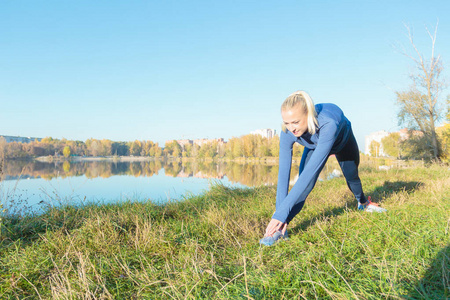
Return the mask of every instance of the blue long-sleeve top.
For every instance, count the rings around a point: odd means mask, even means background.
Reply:
[[[347,142],[351,129],[351,123],[344,115],[341,109],[335,105],[330,103],[316,104],[315,107],[317,114],[318,127],[314,136],[307,132],[300,137],[296,137],[293,133],[287,130],[280,133],[279,167],[276,202],[276,210],[272,218],[286,223],[289,213],[296,204],[305,199],[299,199],[301,194],[307,187],[311,181],[315,179],[321,171],[321,167],[327,159],[329,155],[339,152]],[[291,167],[292,161],[292,151],[294,142],[296,142],[314,151],[295,184],[288,194]]]

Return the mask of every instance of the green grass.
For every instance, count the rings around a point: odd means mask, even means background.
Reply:
[[[448,167],[434,165],[426,167],[380,171],[362,167],[361,176],[366,193],[388,210],[387,214],[372,214],[356,211],[356,203],[342,178],[317,183],[303,210],[290,225],[290,240],[281,242],[272,247],[261,247],[258,243],[273,212],[275,197],[275,187],[260,187],[252,189],[231,189],[218,184],[200,196],[188,197],[183,201],[158,206],[148,202],[53,208],[38,216],[4,217],[1,230],[0,257],[0,299],[448,299],[450,295],[450,173]]]

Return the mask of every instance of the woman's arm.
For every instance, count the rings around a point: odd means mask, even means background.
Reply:
[[[318,144],[311,157],[297,181],[287,196],[283,199],[277,199],[277,204],[276,211],[272,217],[272,218],[284,223],[286,222],[288,216],[294,205],[298,203],[301,194],[316,177],[320,172],[330,153],[335,140],[337,128],[336,122],[330,121],[323,124],[320,129]],[[280,157],[281,159],[281,152]]]
[[[281,202],[285,199],[288,194],[290,176],[292,160],[292,153],[294,138],[290,136],[287,132],[281,131],[280,135],[279,158],[278,182],[277,184],[276,207],[277,210]]]

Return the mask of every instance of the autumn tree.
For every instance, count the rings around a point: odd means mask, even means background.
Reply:
[[[162,155],[162,150],[158,143],[155,143],[152,148],[150,152],[155,154],[151,156],[154,156],[156,158],[161,157]]]
[[[189,143],[187,143],[184,147],[182,155],[184,156],[182,157],[192,157],[192,155],[193,145]]]
[[[107,139],[103,139],[102,141],[101,139],[101,155],[106,156],[110,156],[112,153],[112,141]]]
[[[216,154],[220,157],[224,157],[225,155],[225,150],[226,144],[222,142],[220,143],[218,143],[217,150],[218,153]]]
[[[65,146],[63,150],[63,153],[64,157],[68,158],[71,154],[71,150],[69,146]]]
[[[192,154],[193,152],[193,157],[198,157],[199,152],[200,148],[200,145],[199,145],[195,143],[193,145]]]
[[[276,136],[271,139],[270,138],[270,143],[269,147],[270,151],[272,157],[278,157],[279,155],[279,147],[280,141],[279,136]]]
[[[380,143],[376,141],[372,141],[369,146],[369,151],[372,156],[377,157],[379,156],[380,152],[381,145]]]
[[[270,139],[261,137],[262,136],[258,136],[257,139],[257,145],[256,154],[258,157],[262,157],[269,156],[270,152],[269,147],[269,143]]]
[[[450,162],[450,96],[448,96],[447,99],[447,108],[446,123],[441,127],[437,129],[437,133],[440,141],[441,153],[441,159],[445,162]]]
[[[69,146],[71,150],[71,155],[81,155],[79,156],[85,155],[86,151],[86,147],[85,143],[81,141],[77,141],[67,140],[65,144],[65,146]]]
[[[56,151],[55,150],[55,145],[56,141],[51,137],[45,137],[38,143],[40,148],[42,148],[44,153],[46,153],[43,155],[54,155]]]
[[[402,154],[401,141],[401,137],[399,133],[398,132],[394,132],[385,137],[381,139],[381,144],[385,153],[390,156],[397,158],[401,158]]]
[[[238,139],[234,137],[232,137],[228,142],[225,147],[225,156],[228,158],[232,158],[230,159],[237,157],[234,154],[234,149],[235,145],[238,141]]]
[[[181,147],[176,140],[172,140],[174,141],[167,142],[164,148],[164,152],[165,156],[169,156],[180,157],[181,155]]]
[[[129,149],[130,155],[135,156],[140,156],[142,149],[142,142],[138,140],[134,140],[136,141],[130,143]]]
[[[140,155],[143,156],[151,156],[150,154],[154,143],[151,141],[146,140],[148,141],[142,141],[142,147]]]
[[[254,140],[255,142],[254,136],[253,134],[249,134],[242,137],[243,153],[245,157],[253,157],[254,155]]]
[[[412,47],[413,54],[402,51],[404,55],[411,59],[416,71],[410,74],[412,82],[411,86],[406,90],[396,92],[397,102],[399,109],[398,117],[400,125],[406,125],[409,129],[422,131],[423,135],[423,142],[430,153],[432,158],[439,159],[440,154],[438,141],[436,131],[436,125],[442,115],[442,111],[440,103],[441,94],[445,86],[443,78],[441,78],[443,67],[441,57],[435,53],[435,46],[437,30],[437,26],[432,34],[427,28],[427,32],[431,40],[431,50],[429,58],[425,58],[423,54],[419,51],[414,41],[412,31],[407,27],[409,41]]]
[[[127,143],[125,142],[113,142],[111,146],[111,151],[112,155],[125,156],[129,155],[129,147]]]
[[[432,152],[430,152],[429,146],[427,143],[427,138],[422,134],[414,134],[414,131],[410,131],[408,138],[401,141],[400,146],[402,153],[402,158],[418,160],[422,159],[431,160],[433,159]]]
[[[175,141],[174,141],[172,149],[172,155],[175,157],[181,157],[181,154],[182,150],[180,145]]]
[[[44,148],[40,147],[40,146],[39,142],[35,141],[33,141],[23,146],[24,151],[26,151],[28,156],[33,157],[42,156],[46,155],[45,150]],[[1,149],[1,145],[0,147]]]
[[[212,158],[216,156],[218,152],[218,144],[216,141],[212,141],[212,142],[203,143],[198,152],[198,157],[203,158]]]
[[[232,154],[233,158],[241,157],[244,156],[243,146],[243,142],[242,139],[236,138],[232,146]]]
[[[7,143],[6,139],[2,136],[0,136],[0,163],[2,162],[5,156],[6,149]]]
[[[91,139],[86,140],[85,145],[86,143],[86,153],[92,156],[97,156],[102,155],[103,149],[102,144],[100,140],[94,139],[91,138]]]

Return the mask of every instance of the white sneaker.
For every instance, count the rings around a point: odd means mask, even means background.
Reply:
[[[261,245],[270,246],[271,246],[277,242],[279,240],[287,240],[289,239],[287,229],[284,235],[280,232],[282,231],[276,231],[272,236],[268,236],[261,239],[260,242]]]
[[[371,199],[370,195],[367,200],[365,204],[358,203],[358,210],[363,210],[367,212],[375,212],[382,213],[387,211],[386,209],[382,208],[377,204],[372,202]]]

